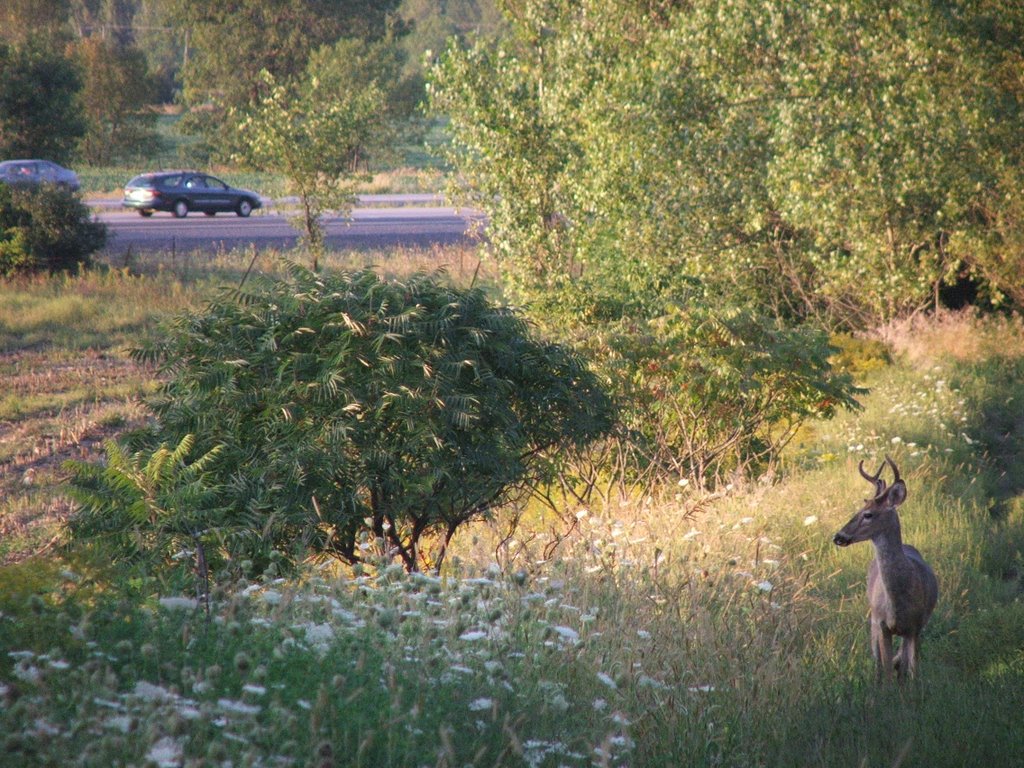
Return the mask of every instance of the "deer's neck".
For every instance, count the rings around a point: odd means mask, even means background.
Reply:
[[[897,520],[896,524],[872,538],[882,580],[890,595],[903,593],[905,585],[916,578],[916,570],[904,551],[899,523]]]

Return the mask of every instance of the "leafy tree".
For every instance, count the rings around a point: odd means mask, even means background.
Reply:
[[[115,161],[142,155],[158,141],[154,128],[156,115],[148,108],[153,101],[155,94],[154,84],[146,74],[146,59],[138,49],[131,48],[123,49],[97,38],[88,38],[77,42],[74,51],[82,72],[83,84],[80,100],[87,122],[87,131],[79,145],[79,154],[86,162],[96,165],[108,165]]]
[[[367,144],[373,128],[379,125],[383,111],[383,94],[374,81],[362,86],[342,85],[339,81],[339,70],[332,66],[362,48],[358,41],[343,41],[331,49],[331,55],[315,58],[305,79],[293,84],[279,84],[269,72],[262,73],[267,91],[255,109],[238,120],[238,130],[248,141],[240,157],[258,167],[285,175],[291,189],[299,198],[300,214],[292,220],[302,233],[306,246],[312,254],[315,271],[324,246],[324,235],[321,219],[324,210],[335,210],[347,215],[354,201],[355,162],[359,149]]]
[[[759,3],[690,4],[682,11],[658,2],[524,0],[505,4],[511,34],[495,43],[450,48],[432,73],[431,96],[434,110],[449,117],[453,138],[451,160],[459,170],[460,193],[489,214],[489,248],[502,267],[507,289],[520,301],[528,301],[552,328],[568,329],[587,348],[629,407],[624,419],[633,431],[627,446],[635,470],[679,473],[712,485],[734,469],[771,463],[801,421],[854,403],[852,381],[830,370],[827,337],[812,329],[789,330],[769,316],[786,292],[780,281],[759,271],[767,255],[780,243],[790,256],[798,246],[816,247],[817,241],[790,226],[777,214],[767,175],[773,147],[773,108],[786,101],[767,36]]]
[[[440,567],[448,544],[458,528],[528,491],[550,471],[544,457],[597,438],[610,428],[610,403],[581,359],[562,348],[534,339],[521,316],[490,304],[479,289],[457,290],[423,275],[404,282],[385,281],[371,271],[324,276],[295,266],[290,279],[266,283],[254,292],[223,297],[200,312],[178,318],[161,344],[139,354],[161,362],[166,384],[151,404],[158,418],[151,432],[136,435],[128,451],[140,468],[193,434],[188,456],[203,456],[203,487],[214,495],[181,513],[201,517],[211,530],[230,532],[219,540],[220,556],[267,566],[272,549],[292,560],[310,555],[358,563],[386,553],[398,557],[407,568]]]
[[[23,45],[13,46],[0,42],[0,157],[40,157],[66,163],[71,158],[77,142],[85,131],[85,125],[76,98],[82,82],[73,63],[40,40],[36,39]]]
[[[257,105],[268,89],[262,73],[269,72],[276,82],[286,82],[301,75],[306,68],[309,52],[344,38],[379,40],[388,32],[389,16],[397,7],[399,0],[227,0],[215,3],[196,3],[191,0],[166,0],[166,17],[187,43],[187,61],[182,70],[182,100],[192,110],[186,117],[186,127],[204,136],[215,152],[224,157],[239,150],[240,140],[233,123],[224,119],[229,108],[244,111]]]
[[[432,98],[436,110],[451,117],[454,157],[471,189],[472,201],[490,213],[493,251],[505,266],[512,287],[524,296],[558,305],[550,291],[594,290],[593,273],[601,273],[602,289],[620,295],[636,276],[677,271],[702,280],[710,289],[797,322],[808,317],[832,327],[869,324],[918,310],[933,301],[938,286],[955,278],[962,264],[979,264],[979,240],[995,248],[992,275],[1009,250],[990,237],[990,209],[997,199],[1015,198],[1009,170],[1020,166],[1022,89],[1010,73],[1019,62],[1021,10],[1006,3],[892,4],[880,13],[877,4],[855,0],[810,7],[757,2],[671,4],[609,0],[572,4],[549,0],[504,2],[512,33],[498,44],[450,49],[433,73]]]
[[[0,276],[7,277],[17,274],[44,271],[72,271],[89,262],[90,255],[104,246],[106,239],[106,227],[93,220],[91,212],[76,195],[65,190],[46,187],[38,189],[16,189],[0,184]]]
[[[71,0],[6,0],[0,6],[0,40],[5,40],[16,45],[22,45],[33,39],[44,40],[53,45],[67,40],[69,32],[67,23]]]

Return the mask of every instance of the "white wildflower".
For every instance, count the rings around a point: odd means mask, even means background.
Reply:
[[[261,706],[248,704],[243,702],[226,699],[218,699],[217,706],[223,711],[234,714],[247,715],[256,715],[262,710]]]
[[[468,642],[474,642],[487,638],[487,633],[480,630],[471,630],[465,632],[459,636],[460,640]]]
[[[164,737],[155,743],[146,755],[146,760],[154,763],[161,768],[178,768],[182,765],[183,755],[183,745],[178,741],[170,737]]]
[[[470,711],[478,712],[485,711],[492,709],[494,703],[492,699],[483,697],[470,701],[469,707]]]
[[[264,686],[253,684],[245,684],[242,689],[243,691],[254,695],[261,696],[265,695],[267,690]]]
[[[145,681],[138,681],[133,692],[134,697],[147,701],[170,701],[176,698],[173,693],[161,687]]]
[[[273,606],[279,605],[282,599],[281,593],[274,590],[268,590],[262,594],[263,601],[267,604]]]
[[[125,715],[118,715],[105,721],[105,725],[109,728],[116,730],[124,734],[128,734],[132,728],[133,719],[129,716]]]
[[[34,731],[36,735],[41,736],[53,737],[60,734],[60,730],[55,726],[43,718],[37,718],[34,722]]]
[[[555,626],[551,629],[564,641],[574,643],[579,640],[579,633],[569,627],[563,626]]]
[[[759,582],[755,585],[758,590],[764,592],[770,592],[774,589],[774,585],[769,581],[766,580]]]
[[[694,528],[690,528],[692,529],[682,537],[682,541],[691,541],[701,535],[700,531]]]
[[[611,676],[603,672],[597,673],[597,679],[602,683],[612,690],[617,690],[617,684]]]
[[[166,610],[173,611],[179,610],[184,611],[189,611],[194,610],[198,604],[197,599],[178,596],[164,597],[159,599],[159,605]]]
[[[810,515],[805,517],[803,521],[803,526],[808,526],[812,525],[818,521],[818,517],[815,515]]]
[[[659,690],[668,690],[669,686],[647,675],[641,675],[637,680],[638,687]]]
[[[316,650],[320,652],[325,652],[335,637],[333,628],[328,623],[312,624],[303,625],[306,642]]]
[[[15,676],[24,682],[35,684],[40,682],[42,678],[41,670],[36,666],[28,664],[18,664],[13,671]]]
[[[891,444],[896,445],[902,443],[902,438],[898,436],[895,436],[890,439]]]
[[[708,693],[715,692],[716,688],[711,685],[700,685],[696,686],[693,686],[688,689],[691,693]]]

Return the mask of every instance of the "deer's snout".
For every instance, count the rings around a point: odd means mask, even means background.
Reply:
[[[843,547],[850,545],[852,542],[851,538],[847,535],[841,531],[836,533],[832,541],[838,546]]]

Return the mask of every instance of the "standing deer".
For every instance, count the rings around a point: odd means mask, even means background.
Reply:
[[[896,508],[906,499],[906,487],[894,462],[887,455],[885,461],[874,476],[865,472],[862,460],[859,465],[860,474],[874,486],[875,494],[834,537],[834,543],[841,547],[871,539],[875,550],[875,557],[869,565],[867,579],[871,627],[871,646],[876,665],[878,679],[891,679],[894,671],[898,678],[914,676],[921,633],[932,613],[938,599],[938,585],[934,573],[914,547],[902,543],[900,523]],[[887,462],[895,475],[892,485],[887,487],[885,480],[880,478]],[[897,655],[894,659],[893,635],[903,638]]]

